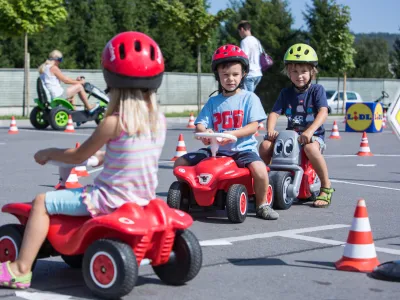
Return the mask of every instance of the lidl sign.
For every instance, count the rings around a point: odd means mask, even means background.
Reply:
[[[391,126],[393,130],[400,139],[400,88],[399,88],[393,101],[391,105],[390,106],[388,113],[388,119]]]
[[[381,103],[369,102],[358,103],[350,102],[346,102],[346,132],[380,132],[384,129],[382,127],[383,123],[383,109]]]

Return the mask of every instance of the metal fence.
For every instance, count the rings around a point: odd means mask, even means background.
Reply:
[[[197,74],[193,73],[178,73],[166,72],[162,84],[158,92],[158,98],[161,106],[166,106],[197,105]],[[21,107],[23,104],[23,69],[0,69],[0,107]],[[346,89],[358,92],[365,101],[373,101],[380,97],[382,91],[386,91],[390,95],[389,102],[395,95],[397,90],[400,86],[400,80],[392,79],[364,79],[348,78],[346,85]],[[105,89],[105,84],[101,70],[62,70],[66,76],[73,78],[80,76],[85,76],[86,81],[90,82],[101,89]],[[213,74],[201,74],[201,95],[202,103],[206,102],[210,93],[217,89],[217,84],[214,78]],[[36,81],[39,74],[37,70],[33,69],[30,72],[30,81],[29,85],[30,89],[30,104],[33,105],[33,99],[37,97],[36,88]],[[337,90],[338,78],[319,78],[318,83],[330,90]],[[341,78],[340,83],[340,90],[343,90],[343,81]]]

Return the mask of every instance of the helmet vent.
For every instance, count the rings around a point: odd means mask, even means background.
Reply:
[[[307,51],[306,49],[304,53],[306,56],[309,52],[308,48]]]
[[[151,46],[150,44],[150,56],[151,60],[155,60],[155,49],[152,44]]]
[[[301,47],[300,45],[297,49],[297,51],[301,51]]]
[[[216,52],[216,54],[219,54],[220,52],[219,48]]]
[[[135,41],[134,43],[134,47],[136,52],[140,52],[141,50],[141,45],[140,41]]]
[[[125,48],[123,43],[119,45],[119,49],[120,59],[124,59],[125,57]]]
[[[291,54],[293,54],[293,49],[291,48],[289,52]]]

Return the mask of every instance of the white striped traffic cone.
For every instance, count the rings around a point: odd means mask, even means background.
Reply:
[[[361,140],[359,152],[356,154],[359,156],[373,156],[373,154],[371,153],[366,132],[363,132],[362,138]]]
[[[376,253],[366,206],[364,198],[358,201],[354,216],[352,225],[350,229],[347,241],[342,258],[335,263],[336,269],[345,271],[366,272],[371,272],[379,263]]]
[[[331,134],[329,138],[332,139],[341,139],[338,128],[336,121],[336,119],[333,124],[333,128]]]
[[[258,128],[258,130],[261,130],[259,131],[264,130],[265,132],[265,127],[263,123],[264,122],[260,122]]]
[[[10,127],[8,133],[9,134],[15,134],[19,133],[16,123],[15,117],[13,115],[12,117]]]
[[[182,134],[179,135],[178,143],[176,148],[176,152],[175,156],[170,160],[173,161],[174,161],[181,156],[187,153],[187,152],[184,140]]]
[[[81,166],[77,166],[73,168],[71,172],[75,173],[78,177],[88,177],[89,175],[89,174],[85,165]],[[80,143],[76,143],[76,148],[78,148],[80,147]]]
[[[196,127],[194,123],[195,119],[194,118],[193,113],[190,113],[189,121],[187,127],[188,128],[194,128]]]
[[[55,187],[56,190],[69,189],[80,188],[83,186],[79,183],[77,174],[76,174],[71,171],[68,176],[66,181],[65,178],[66,176],[63,177],[61,170],[61,167],[60,170],[60,180],[58,184]]]
[[[72,120],[72,116],[70,115],[69,114],[67,126],[65,130],[63,131],[66,132],[71,133],[75,132]]]
[[[387,115],[385,111],[383,114],[382,126],[385,130],[387,127],[386,123],[387,121]]]

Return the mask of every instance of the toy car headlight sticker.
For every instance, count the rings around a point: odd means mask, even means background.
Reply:
[[[200,184],[203,185],[207,185],[211,180],[213,176],[211,174],[207,174],[203,173],[199,175],[198,174],[198,179]]]
[[[294,146],[294,142],[292,138],[289,139],[285,142],[283,151],[285,156],[290,156],[293,150]]]
[[[281,155],[281,154],[283,150],[284,145],[283,140],[279,139],[281,140],[277,140],[275,144],[274,150],[274,154],[277,155]]]
[[[134,221],[128,218],[124,217],[121,217],[117,220],[120,222],[126,224],[131,225],[135,223]]]

